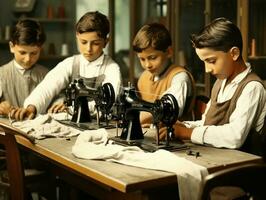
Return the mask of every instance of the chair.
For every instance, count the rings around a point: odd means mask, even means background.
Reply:
[[[204,179],[203,188],[199,197],[199,200],[219,199],[215,196],[214,192],[216,189],[216,195],[219,190],[223,190],[223,194],[226,194],[227,197],[223,199],[239,199],[237,200],[243,199],[262,200],[266,199],[266,164],[245,164],[245,165],[234,167],[227,169],[221,170],[217,172],[207,175]],[[238,196],[232,196],[238,192]],[[229,190],[234,192],[230,194]]]
[[[200,120],[206,108],[207,102],[208,104],[209,98],[207,96],[201,95],[197,95],[195,98],[195,104],[193,110],[194,115],[194,119],[192,120]]]
[[[6,164],[6,171],[2,171],[1,176],[0,188],[4,189],[9,193],[12,200],[18,200],[31,199],[30,192],[45,192],[47,187],[53,186],[53,182],[45,183],[41,186],[45,186],[43,188],[39,185],[47,179],[47,175],[44,171],[40,171],[35,169],[24,169],[22,164],[20,151],[16,139],[15,135],[19,135],[33,143],[34,143],[34,139],[30,137],[26,134],[4,123],[0,123],[0,143],[5,150]],[[53,195],[53,191],[49,192],[48,196],[48,200],[55,199],[55,188],[54,191],[54,198]]]

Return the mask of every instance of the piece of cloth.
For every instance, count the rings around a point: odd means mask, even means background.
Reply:
[[[159,150],[153,153],[149,153],[145,152],[138,147],[134,146],[127,146],[127,147],[111,143],[113,142],[108,140],[108,132],[104,129],[99,129],[97,130],[89,131],[85,131],[80,134],[77,139],[76,142],[72,148],[73,155],[79,158],[86,159],[106,160],[107,161],[115,162],[127,165],[150,169],[172,172],[177,175],[179,194],[181,200],[197,200],[199,192],[202,186],[202,180],[208,173],[206,168],[178,156],[168,151],[164,150]]]
[[[40,115],[35,118],[36,119],[30,120],[20,121],[14,122],[11,124],[15,127],[20,129],[21,130],[37,139],[43,139],[49,137],[68,138],[79,135],[81,131],[78,130],[69,126],[64,125],[52,118],[52,114],[48,114],[44,115]]]
[[[48,107],[53,99],[58,96],[61,91],[66,88],[71,81],[72,73],[72,67],[74,59],[74,56],[67,58],[61,62],[56,65],[46,76],[44,80],[35,88],[29,97],[25,100],[24,105],[25,108],[31,104],[35,106],[38,113],[45,113]],[[104,72],[105,77],[102,83],[111,83],[114,89],[116,97],[119,93],[121,82],[121,78],[120,69],[117,63],[115,63],[109,56],[106,68]],[[79,73],[80,71],[80,76],[88,78],[99,76],[100,68],[103,62],[104,54],[94,61],[90,62],[85,59],[83,55],[78,55],[80,60],[80,68]]]
[[[256,81],[251,81],[246,85],[238,99],[235,110],[234,110],[229,118],[229,123],[223,125],[215,126],[209,125],[204,127],[205,116],[208,111],[210,107],[211,102],[209,101],[206,108],[201,120],[197,121],[186,121],[185,124],[187,127],[194,128],[192,133],[191,140],[194,143],[203,144],[207,144],[211,145],[215,147],[221,147],[233,149],[240,148],[244,142],[249,131],[252,126],[257,132],[263,127],[266,110],[266,93],[265,89],[262,84]],[[239,84],[251,71],[251,67],[249,65],[247,69],[235,77],[229,84],[225,85],[226,80],[223,81],[221,88],[218,95],[217,102],[222,103],[232,98]]]
[[[26,70],[15,62],[15,60],[13,60],[8,63],[0,67],[0,95],[1,101],[7,101],[13,106],[19,107],[23,107],[24,100],[27,98],[32,91],[43,79],[49,70],[43,66],[36,64],[31,68]]]
[[[185,108],[189,108],[190,101],[188,101],[189,97],[193,96],[194,90],[194,81],[192,75],[183,67],[178,66],[174,65],[171,65],[168,70],[159,77],[158,76],[158,80],[154,80],[155,76],[148,71],[144,71],[141,75],[138,81],[138,89],[140,93],[142,99],[149,102],[153,102],[157,99],[159,99],[165,94],[172,94],[176,99],[178,103],[179,111],[179,117],[181,117]],[[186,110],[184,114],[187,114]]]

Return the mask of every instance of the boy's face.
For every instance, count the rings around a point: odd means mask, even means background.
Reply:
[[[226,52],[220,51],[216,51],[209,48],[202,48],[200,49],[196,48],[196,52],[200,59],[204,62],[205,66],[205,71],[206,73],[210,73],[219,79],[225,79],[231,76],[234,70],[234,60],[235,60],[230,51]]]
[[[95,60],[99,57],[100,57],[103,52],[103,48],[105,48],[107,41],[107,39],[104,39],[98,36],[97,32],[87,32],[85,33],[77,33],[76,35],[77,39],[77,43],[79,48],[80,53],[90,62]]]
[[[10,52],[14,54],[14,57],[17,63],[25,69],[30,69],[38,60],[40,56],[41,48],[40,46],[21,45],[15,44],[14,46],[12,42],[9,43],[10,48]]]
[[[150,47],[146,49],[139,53],[137,53],[137,55],[140,61],[142,67],[146,70],[155,75],[159,75],[165,68],[165,66],[168,62],[169,59],[172,55],[171,47],[169,47],[165,52],[158,50],[153,49],[155,48]]]

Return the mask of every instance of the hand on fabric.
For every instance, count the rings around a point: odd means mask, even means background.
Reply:
[[[192,128],[188,128],[182,123],[178,121],[174,125],[174,137],[175,137],[182,140],[190,140],[193,128],[192,130]],[[160,127],[159,134],[159,139],[162,140],[166,138],[167,131],[167,127],[162,127],[161,129]]]
[[[63,102],[59,102],[54,104],[48,109],[48,113],[56,113],[63,112],[67,110],[67,108]]]
[[[24,108],[14,108],[10,111],[10,115],[9,115],[11,119],[15,119],[15,120],[19,121],[27,119],[31,119],[35,118],[36,113],[36,109],[35,106],[31,105],[29,105],[26,109]]]
[[[8,115],[12,108],[9,102],[8,101],[4,101],[0,103],[0,115],[7,116],[8,116]]]

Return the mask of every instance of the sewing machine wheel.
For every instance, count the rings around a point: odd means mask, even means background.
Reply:
[[[175,97],[171,94],[165,94],[160,100],[162,108],[163,106],[162,112],[162,116],[161,120],[166,126],[170,126],[174,124],[177,120],[178,118],[179,110],[178,103]]]
[[[109,111],[112,107],[115,101],[115,94],[114,89],[111,83],[106,83],[104,84],[103,84],[101,88],[102,92],[102,98],[103,96],[102,100],[106,101],[101,103],[104,105],[104,109]]]

